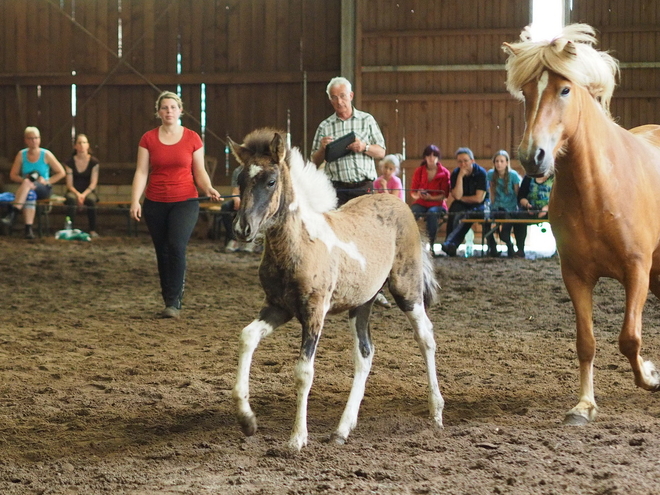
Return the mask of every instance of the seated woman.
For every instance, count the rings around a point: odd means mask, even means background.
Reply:
[[[431,252],[435,256],[434,246],[437,233],[439,217],[447,212],[446,198],[448,197],[450,188],[450,172],[440,163],[441,151],[435,144],[429,144],[423,152],[423,160],[414,172],[411,187],[411,195],[414,200],[410,207],[416,218],[425,217]]]
[[[65,195],[68,215],[74,224],[76,212],[81,207],[86,207],[89,225],[89,233],[91,237],[97,237],[97,214],[96,205],[98,201],[98,197],[95,191],[98,183],[99,171],[99,161],[89,153],[89,142],[86,134],[78,134],[75,143],[75,154],[65,163],[67,191]]]
[[[517,214],[517,218],[547,218],[548,214],[548,206],[551,190],[554,183],[554,174],[546,177],[533,178],[528,176],[524,177],[518,193],[518,202],[520,210]],[[525,256],[524,248],[527,232],[528,225],[524,224],[514,224],[514,233],[518,250],[516,256],[524,258]]]
[[[521,181],[520,175],[511,168],[509,154],[504,150],[498,150],[492,158],[494,168],[488,171],[487,178],[489,186],[491,218],[511,218],[512,213],[518,211],[518,202],[517,197]],[[506,244],[508,257],[513,257],[515,253],[510,236],[513,224],[499,224],[496,231],[501,241]],[[489,256],[494,257],[499,256],[497,249],[497,244],[493,234],[487,238]],[[489,232],[491,225],[487,223],[484,227]]]
[[[18,213],[23,212],[25,227],[25,239],[35,239],[33,225],[36,213],[36,200],[49,198],[52,193],[52,185],[65,176],[64,168],[51,151],[40,148],[41,138],[39,128],[28,126],[24,132],[24,137],[27,148],[19,151],[14,160],[10,173],[10,179],[19,184],[11,210],[7,216],[2,219],[2,223],[7,227],[11,227]]]

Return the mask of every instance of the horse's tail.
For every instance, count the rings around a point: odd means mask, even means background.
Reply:
[[[424,304],[427,309],[435,302],[440,286],[436,279],[434,265],[431,253],[425,248],[425,243],[423,240],[420,244],[421,252],[423,283],[423,296]]]

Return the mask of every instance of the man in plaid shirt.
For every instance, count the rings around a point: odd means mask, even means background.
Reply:
[[[325,160],[326,146],[333,141],[355,131],[356,139],[346,147],[350,152],[342,157],[325,164],[325,170],[337,192],[339,206],[356,197],[368,193],[377,175],[375,161],[385,157],[385,142],[381,130],[372,115],[355,109],[352,104],[354,95],[351,84],[345,77],[335,77],[329,83],[326,91],[335,112],[319,125],[313,141],[311,159],[319,167]]]

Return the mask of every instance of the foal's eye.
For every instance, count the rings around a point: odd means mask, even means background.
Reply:
[[[272,179],[267,182],[267,186],[270,188],[274,186],[276,182],[274,179]]]
[[[561,91],[561,96],[567,96],[570,92],[570,87],[564,87]]]

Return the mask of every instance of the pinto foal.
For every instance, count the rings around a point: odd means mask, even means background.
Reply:
[[[370,314],[375,297],[386,282],[396,303],[409,319],[427,367],[430,416],[441,427],[444,402],[439,389],[435,365],[435,344],[432,324],[425,311],[438,289],[431,258],[425,249],[412,213],[405,203],[390,195],[368,195],[357,198],[335,211],[336,195],[326,175],[312,164],[305,162],[297,149],[287,150],[281,134],[271,129],[259,129],[249,134],[241,145],[229,140],[233,153],[244,168],[241,180],[241,204],[234,223],[234,233],[244,241],[253,241],[258,232],[264,232],[265,246],[258,274],[267,298],[258,318],[242,330],[237,378],[233,393],[242,430],[249,437],[257,430],[256,418],[249,404],[249,374],[253,354],[261,339],[295,316],[302,325],[302,344],[294,373],[297,392],[297,412],[288,447],[298,452],[308,442],[307,403],[314,375],[314,358],[326,315],[348,311],[349,325],[354,337],[354,379],[346,406],[333,438],[338,443],[344,443],[355,426],[374,352],[369,325]]]

